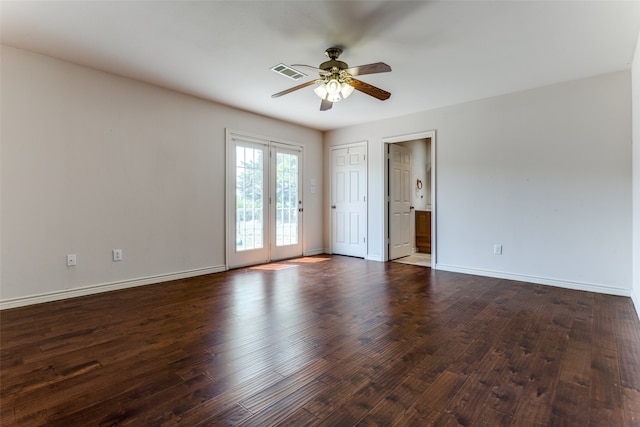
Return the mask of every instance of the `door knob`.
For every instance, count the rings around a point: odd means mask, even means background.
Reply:
[[[332,205],[331,207],[332,209],[336,209],[336,205]]]

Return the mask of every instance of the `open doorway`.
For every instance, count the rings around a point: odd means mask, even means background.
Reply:
[[[400,262],[436,268],[436,232],[435,161],[435,131],[418,133],[383,139],[385,181],[384,196],[385,252],[384,261],[396,260]],[[409,169],[397,162],[401,156],[397,153],[409,153],[411,160]],[[410,243],[410,251],[405,254],[403,250],[407,239]],[[404,175],[405,179],[398,179]]]

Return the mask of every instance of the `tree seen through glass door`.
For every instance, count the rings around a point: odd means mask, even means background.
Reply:
[[[276,154],[276,246],[294,245],[298,243],[298,209],[300,209],[298,195],[298,163],[299,155],[278,152]]]
[[[263,248],[263,229],[264,225],[263,216],[264,173],[263,156],[263,150],[244,146],[236,146],[236,249],[239,251]]]

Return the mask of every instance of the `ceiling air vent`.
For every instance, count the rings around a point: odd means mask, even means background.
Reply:
[[[271,70],[277,73],[292,79],[294,80],[298,80],[306,76],[305,74],[288,66],[281,63],[277,65],[272,67]]]

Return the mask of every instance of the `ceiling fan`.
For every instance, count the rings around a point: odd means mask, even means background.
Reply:
[[[330,109],[334,103],[346,98],[352,93],[354,89],[383,101],[389,98],[391,93],[354,78],[354,76],[387,72],[391,72],[391,67],[383,62],[371,63],[350,68],[345,62],[337,60],[343,50],[338,47],[332,47],[324,51],[329,60],[316,67],[302,64],[293,64],[292,67],[304,67],[312,69],[319,73],[319,78],[285,90],[272,95],[272,99],[315,84],[320,84],[314,91],[322,100],[320,110],[325,111]]]

